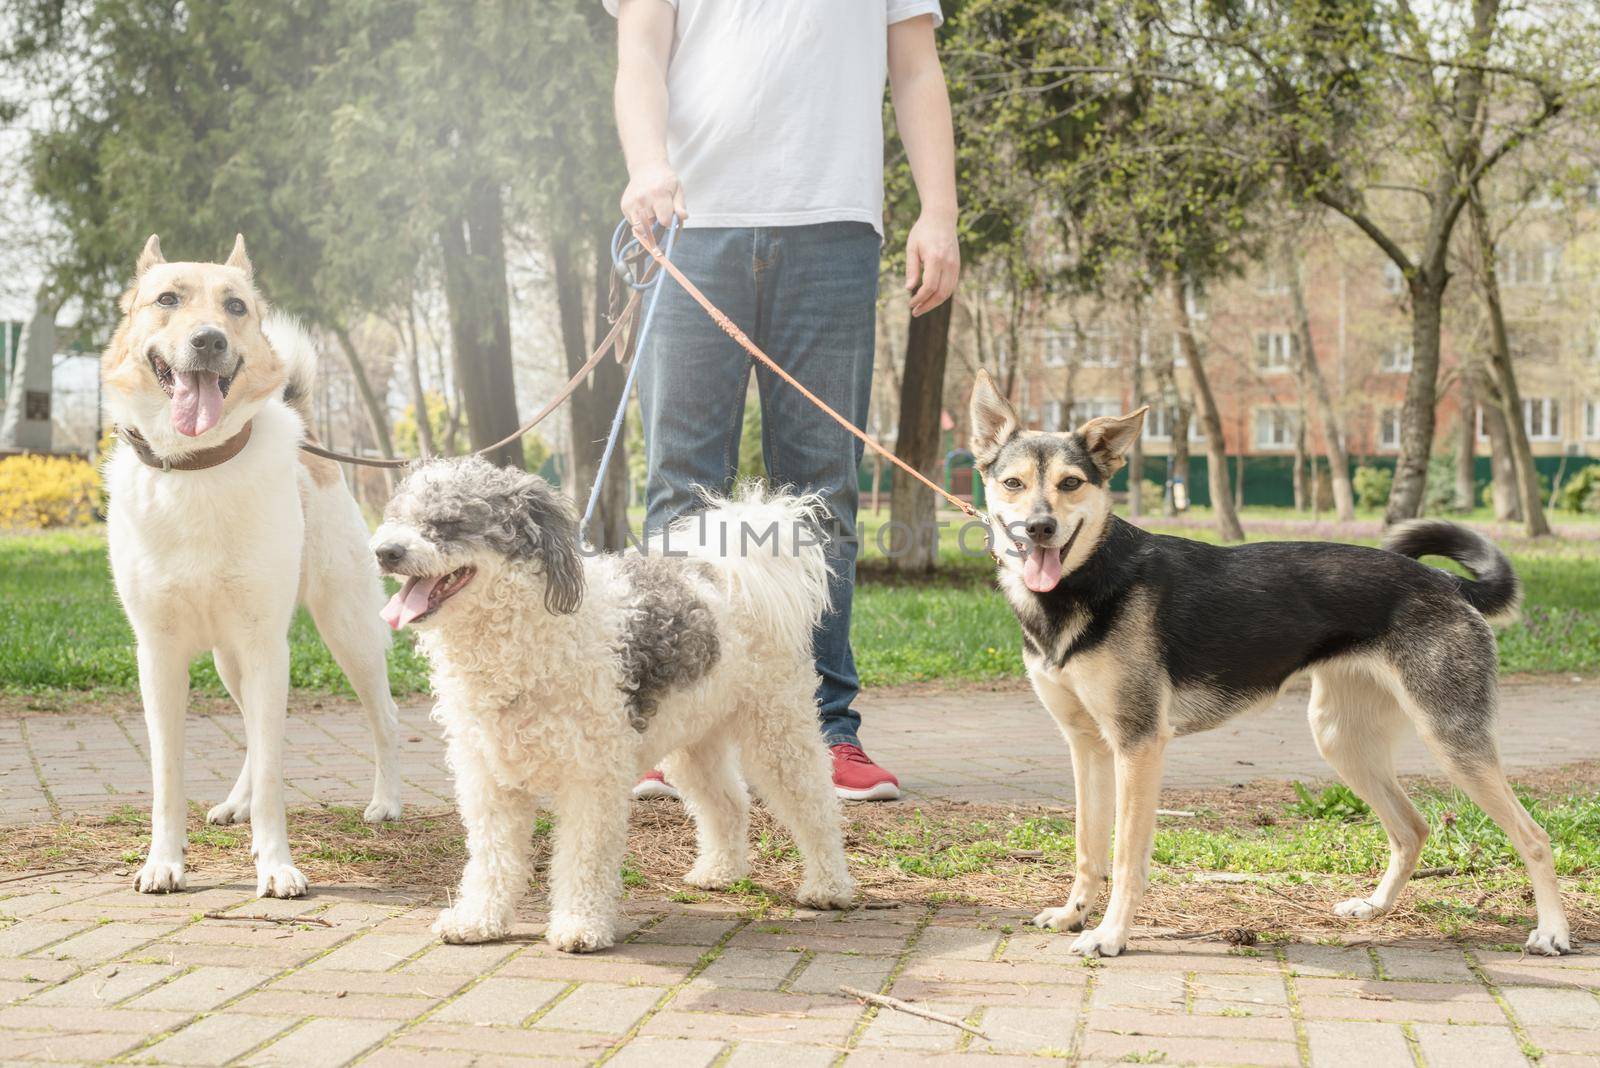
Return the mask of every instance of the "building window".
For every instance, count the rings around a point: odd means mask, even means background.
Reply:
[[[1207,304],[1203,293],[1192,283],[1185,283],[1185,304],[1188,316],[1194,320],[1205,320],[1207,316]]]
[[[1382,350],[1380,361],[1380,370],[1385,373],[1408,373],[1412,370],[1414,350],[1410,339],[1393,341]]]
[[[1585,439],[1591,441],[1600,441],[1600,401],[1592,400],[1586,402],[1584,407]]]
[[[1298,352],[1298,336],[1284,329],[1258,333],[1256,337],[1256,366],[1258,370],[1267,373],[1283,373],[1291,369],[1294,357]]]
[[[1146,416],[1143,426],[1142,436],[1148,441],[1170,441],[1172,428],[1176,413],[1174,406],[1167,404],[1157,404],[1152,406]]]
[[[1293,448],[1296,436],[1295,416],[1291,413],[1277,408],[1262,408],[1255,412],[1255,436],[1257,448],[1265,450],[1276,450]]]
[[[1395,296],[1403,295],[1408,288],[1405,276],[1401,269],[1392,261],[1386,261],[1383,266],[1382,275],[1383,286],[1386,292]]]
[[[1501,279],[1507,286],[1550,286],[1557,280],[1562,250],[1559,245],[1551,243],[1537,243],[1532,245],[1503,247],[1496,252]]]
[[[1042,409],[1040,430],[1049,431],[1060,431],[1066,429],[1063,423],[1063,403],[1057,400],[1045,402]]]
[[[1052,331],[1042,336],[1042,362],[1047,367],[1065,367],[1073,350],[1072,335],[1064,331]]]
[[[1401,432],[1401,408],[1389,408],[1382,411],[1379,418],[1379,447],[1385,450],[1396,451],[1400,448]]]
[[[1086,333],[1083,338],[1083,353],[1082,366],[1090,368],[1115,368],[1121,365],[1118,349],[1119,338],[1115,331],[1107,330],[1093,330]]]
[[[1265,266],[1258,282],[1258,291],[1261,296],[1279,296],[1286,295],[1290,289],[1288,277],[1281,264],[1272,263]]]
[[[1525,428],[1530,441],[1560,441],[1560,412],[1558,398],[1524,398],[1522,402]]]
[[[1089,398],[1076,401],[1072,404],[1070,411],[1071,427],[1076,428],[1091,419],[1106,416],[1117,416],[1122,414],[1120,401],[1115,398]]]

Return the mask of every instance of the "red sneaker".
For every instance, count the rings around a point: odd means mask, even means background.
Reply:
[[[900,798],[899,781],[894,775],[874,763],[858,745],[845,743],[829,746],[833,762],[832,775],[837,795],[842,799],[860,801],[890,801]]]
[[[637,800],[667,799],[680,800],[681,796],[678,790],[667,782],[659,769],[652,769],[641,778],[631,791],[631,796]]]

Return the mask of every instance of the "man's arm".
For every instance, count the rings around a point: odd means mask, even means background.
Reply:
[[[667,156],[667,70],[677,14],[668,0],[621,0],[618,12],[618,70],[614,90],[615,117],[630,180],[620,199],[623,216],[634,224],[669,223],[674,215],[686,220],[687,214],[683,190]]]
[[[908,237],[906,289],[911,292],[911,314],[920,315],[948,300],[956,288],[960,267],[957,227],[953,127],[947,90],[936,50],[933,16],[925,15],[894,23],[888,27],[888,61],[892,98],[901,139],[905,146],[922,210]]]

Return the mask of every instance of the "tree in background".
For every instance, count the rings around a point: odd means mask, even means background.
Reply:
[[[1384,520],[1390,523],[1420,515],[1435,428],[1443,301],[1450,274],[1451,237],[1475,186],[1512,153],[1546,135],[1561,116],[1593,96],[1600,13],[1592,4],[1541,4],[1537,13],[1503,12],[1500,0],[1448,0],[1418,8],[1406,0],[1220,0],[1202,7],[1168,4],[1167,24],[1173,34],[1204,43],[1219,79],[1213,91],[1242,102],[1240,132],[1262,147],[1293,195],[1318,202],[1349,220],[1383,252],[1404,277],[1411,302],[1413,361],[1402,412],[1400,454]]]

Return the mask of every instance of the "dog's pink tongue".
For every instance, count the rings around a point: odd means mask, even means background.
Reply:
[[[441,577],[423,578],[409,578],[387,603],[381,613],[383,619],[393,630],[398,630],[428,611],[431,593]]]
[[[1061,576],[1061,554],[1059,549],[1034,546],[1023,563],[1023,580],[1028,589],[1037,593],[1047,593],[1059,583]]]
[[[219,420],[223,404],[218,375],[211,372],[175,372],[171,416],[173,427],[186,436],[197,436],[212,428]]]

